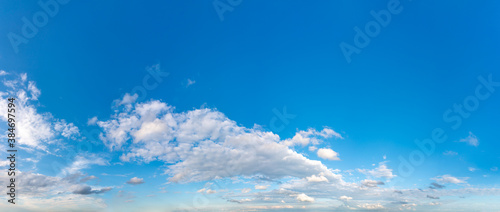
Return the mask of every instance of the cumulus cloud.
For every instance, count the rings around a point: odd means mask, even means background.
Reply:
[[[381,162],[380,161],[379,166],[372,170],[362,169],[356,169],[360,172],[364,174],[373,176],[374,177],[390,179],[391,179],[397,176],[392,173],[392,169],[389,169],[386,164],[386,162]]]
[[[313,175],[309,177],[307,177],[305,178],[309,181],[307,182],[328,182],[328,179],[322,175],[317,175],[319,176]]]
[[[303,193],[302,193],[298,195],[297,195],[296,199],[301,202],[314,202],[315,200],[314,198],[310,197]]]
[[[338,157],[338,153],[330,149],[326,148],[322,148],[317,151],[317,153],[318,157],[329,160],[341,160]]]
[[[334,137],[336,138],[343,139],[343,138],[340,134],[329,128],[324,128],[323,130],[319,131],[318,131],[314,129],[309,129],[306,131],[300,131],[295,134],[295,136],[290,139],[285,139],[282,143],[287,146],[293,146],[298,145],[305,146],[309,144],[317,145],[317,144],[321,143],[320,137],[324,139]]]
[[[443,176],[438,176],[434,178],[431,178],[431,179],[443,184],[451,183],[452,184],[461,184],[468,183],[465,181],[469,178],[468,177],[464,177],[459,179],[459,178],[451,176],[452,175],[441,175]]]
[[[344,201],[348,201],[354,199],[352,197],[346,196],[341,196],[340,195],[339,200]]]
[[[477,137],[471,132],[469,132],[469,136],[465,138],[460,139],[458,142],[463,142],[469,144],[469,145],[477,147],[479,145],[479,141]]]
[[[229,177],[262,175],[270,179],[275,179],[289,176],[303,178],[321,173],[328,179],[333,179],[337,176],[319,161],[311,160],[291,149],[285,144],[287,140],[282,140],[275,133],[263,131],[259,128],[248,128],[240,126],[220,112],[212,109],[197,109],[178,113],[174,112],[174,108],[160,101],[154,100],[148,102],[129,104],[112,116],[110,120],[96,122],[105,131],[101,134],[101,138],[110,150],[121,150],[125,153],[119,158],[123,161],[137,161],[148,162],[157,160],[172,164],[164,172],[171,175],[170,182],[182,182],[201,181]],[[302,133],[327,137],[336,136],[333,130],[325,129],[319,132],[311,129]]]
[[[126,182],[128,184],[137,185],[145,183],[143,179],[143,178],[134,177],[132,178]]]

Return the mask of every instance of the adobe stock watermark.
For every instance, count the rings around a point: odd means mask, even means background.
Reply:
[[[33,14],[30,20],[24,16],[21,19],[23,23],[19,34],[12,32],[8,32],[7,36],[13,49],[16,54],[19,52],[19,46],[22,44],[27,44],[31,38],[35,37],[38,33],[40,28],[42,28],[48,24],[50,18],[55,17],[59,12],[60,6],[66,4],[71,0],[39,0],[38,4],[41,9]]]
[[[272,112],[276,115],[270,119],[269,125],[272,132],[280,132],[291,122],[289,121],[296,118],[296,115],[292,114],[289,114],[288,115],[286,106],[284,106],[282,110],[282,112],[275,108],[273,108]]]
[[[443,113],[443,121],[448,124],[451,124],[450,128],[453,130],[457,130],[462,124],[464,119],[469,118],[471,114],[479,108],[481,101],[484,101],[491,97],[494,92],[496,87],[500,87],[500,81],[493,81],[492,74],[489,74],[488,77],[478,76],[477,79],[479,83],[476,87],[473,94],[464,98],[463,102],[459,103],[454,103],[452,107]],[[398,175],[404,177],[410,176],[414,171],[416,167],[422,165],[426,158],[434,154],[436,148],[436,144],[440,144],[446,142],[449,137],[444,129],[437,127],[430,132],[430,137],[422,140],[416,139],[414,141],[418,148],[410,153],[406,160],[403,156],[399,156]]]
[[[370,44],[371,40],[379,35],[382,29],[386,27],[391,23],[393,15],[399,14],[403,11],[403,7],[399,0],[390,0],[387,4],[387,9],[382,9],[377,12],[373,10],[370,11],[370,15],[374,18],[365,24],[363,30],[356,26],[354,28],[355,33],[353,40],[353,45],[346,42],[341,42],[339,46],[347,62],[351,63],[352,59],[351,58],[353,53],[360,54],[362,49],[367,47]]]
[[[234,11],[235,7],[239,6],[242,2],[244,0],[214,0],[212,4],[220,20],[220,21],[224,21],[224,13]]]

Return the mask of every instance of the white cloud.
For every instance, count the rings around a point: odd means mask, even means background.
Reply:
[[[137,100],[138,96],[138,94],[135,94],[131,95],[128,93],[126,93],[121,100],[115,100],[116,107],[117,106],[124,105],[128,105],[133,103]]]
[[[328,179],[322,175],[316,176],[317,175],[313,175],[309,177],[307,177],[305,178],[309,181],[307,182],[328,182]]]
[[[454,177],[450,175],[441,175],[443,176],[438,176],[434,178],[430,178],[442,184],[450,183],[455,184],[459,184],[468,183],[465,181],[469,178],[468,177],[460,178]]]
[[[63,120],[59,120],[55,118],[49,113],[38,113],[36,105],[38,105],[37,100],[41,93],[33,81],[26,83],[27,79],[27,74],[21,74],[21,76],[12,76],[17,78],[12,80],[4,81],[4,84],[12,85],[11,89],[6,92],[0,92],[0,108],[3,108],[6,112],[9,102],[6,98],[15,97],[16,111],[16,126],[17,136],[16,143],[21,146],[30,150],[37,149],[47,151],[47,146],[55,144],[59,144],[58,135],[68,138],[73,139],[79,134],[78,129],[73,123],[67,123]],[[7,121],[7,112],[0,115],[2,121]]]
[[[338,153],[330,149],[326,148],[320,148],[317,152],[318,157],[329,160],[341,160],[338,157]]]
[[[313,152],[317,150],[317,147],[315,146],[309,146],[308,149],[309,151]]]
[[[134,177],[132,178],[126,182],[127,184],[136,185],[142,184],[145,183],[143,179],[143,178]]]
[[[9,74],[4,70],[0,70],[0,76],[4,76]]]
[[[255,185],[255,189],[258,190],[266,190],[268,187],[269,186],[261,185]]]
[[[315,200],[314,198],[310,197],[303,193],[302,193],[298,195],[297,195],[296,199],[302,202],[314,202]]]
[[[477,147],[479,144],[478,138],[471,132],[469,132],[469,136],[465,138],[459,140],[458,142],[464,142],[470,145]]]
[[[67,167],[62,170],[62,174],[65,175],[73,174],[78,172],[81,170],[90,168],[93,165],[98,165],[102,166],[109,165],[109,163],[103,158],[95,154],[89,154],[83,154],[77,155],[71,165]]]
[[[248,193],[252,190],[249,188],[244,188],[244,190],[243,188],[241,192],[244,193]]]
[[[8,160],[4,160],[0,161],[0,167],[10,166],[8,165],[10,165],[10,161]]]
[[[352,197],[346,196],[341,196],[340,195],[339,200],[344,201],[348,201],[354,199]]]
[[[159,101],[154,100],[144,103],[137,103],[124,107],[107,121],[101,121],[97,123],[104,131],[101,137],[107,147],[112,150],[123,149],[122,161],[139,161],[148,162],[157,160],[172,164],[164,171],[171,176],[170,181],[177,182],[201,181],[229,177],[263,175],[271,179],[281,178],[288,176],[302,178],[323,173],[327,179],[336,180],[337,176],[319,161],[311,160],[291,149],[283,143],[279,136],[271,132],[265,132],[258,128],[247,128],[239,126],[220,112],[210,109],[197,109],[176,114],[173,107]],[[326,137],[335,135],[332,130],[325,129],[320,132],[313,133]]]
[[[99,211],[106,207],[104,200],[92,194],[97,194],[110,191],[112,187],[89,186],[80,182],[88,176],[80,174],[63,177],[53,177],[31,172],[23,172],[18,170],[16,173],[16,187],[20,187],[18,192],[22,193],[22,201],[17,201],[13,211],[73,211],[85,208],[95,211]],[[0,184],[5,185],[9,182],[10,177],[3,174],[0,178]],[[4,209],[9,205],[6,200],[5,202],[0,203],[0,206]],[[1,187],[0,192],[7,193],[7,187]]]
[[[98,120],[97,116],[95,116],[93,117],[88,119],[87,124],[89,126],[96,125],[96,124]]]
[[[314,129],[309,129],[306,131],[301,131],[297,132],[293,138],[284,140],[285,141],[281,142],[287,146],[294,146],[298,145],[305,146],[312,143],[313,145],[317,145],[322,141],[318,138],[324,138],[324,139],[333,137],[341,139],[343,139],[343,137],[338,133],[329,128],[325,128],[321,131],[318,131]]]
[[[372,170],[362,169],[356,169],[360,172],[364,174],[369,175],[380,178],[392,179],[393,178],[397,176],[392,173],[392,169],[389,169],[386,164],[386,160],[385,162],[381,162],[380,161],[379,166]]]
[[[197,82],[195,80],[187,79],[186,87],[190,87],[189,86],[194,84]]]

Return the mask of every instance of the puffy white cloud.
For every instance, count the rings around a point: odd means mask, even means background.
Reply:
[[[450,183],[455,184],[459,184],[468,183],[465,181],[469,178],[468,177],[460,178],[454,177],[450,175],[441,175],[443,176],[438,176],[434,178],[431,178],[431,179],[443,184]]]
[[[320,148],[317,152],[318,157],[329,160],[341,160],[338,157],[338,153],[332,150],[333,149],[324,148]]]
[[[477,137],[471,132],[469,132],[469,136],[465,138],[460,139],[458,142],[464,142],[470,145],[477,147],[479,145],[479,141]]]
[[[372,170],[362,169],[356,169],[360,172],[364,174],[369,175],[380,178],[392,179],[393,178],[397,176],[392,173],[392,169],[389,169],[386,164],[386,162],[381,162],[380,161],[379,166]]]
[[[297,132],[295,136],[290,139],[287,139],[283,141],[283,145],[284,144],[288,146],[293,146],[298,145],[305,146],[311,143],[314,145],[318,144],[322,141],[318,138],[329,138],[333,137],[341,139],[343,139],[343,138],[340,134],[329,128],[324,128],[323,130],[319,131],[318,131],[314,129],[309,129],[306,131],[301,131]]]
[[[313,198],[308,196],[304,193],[300,193],[302,194],[297,195],[296,199],[299,201],[304,202],[313,202],[316,200]]]
[[[344,201],[348,201],[354,199],[352,197],[346,196],[341,196],[340,195],[339,200]]]
[[[328,182],[328,179],[322,175],[317,175],[319,176],[313,175],[309,177],[307,177],[305,178],[309,181],[307,182]]]
[[[143,178],[134,177],[132,178],[126,182],[127,184],[136,185],[142,184],[145,183],[143,179]]]
[[[265,132],[258,128],[247,128],[239,126],[220,112],[212,109],[199,109],[178,113],[174,112],[174,108],[162,102],[154,100],[143,103],[137,103],[122,107],[110,120],[96,122],[105,131],[100,135],[106,146],[112,150],[122,149],[124,154],[119,158],[123,161],[139,161],[148,162],[157,160],[173,164],[168,167],[166,173],[172,176],[169,181],[179,182],[201,181],[229,177],[263,175],[271,179],[281,178],[288,176],[303,178],[323,172],[326,178],[333,179],[337,176],[319,161],[311,160],[291,149],[275,134],[271,132]],[[336,136],[333,130],[326,128],[319,132],[311,129],[301,133],[318,135],[322,137]]]

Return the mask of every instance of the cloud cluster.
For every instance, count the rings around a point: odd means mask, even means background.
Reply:
[[[317,136],[325,138],[342,136],[328,128],[318,131],[314,130],[300,131],[292,139],[282,140],[275,133],[263,131],[259,128],[248,128],[239,126],[219,111],[211,109],[196,109],[184,112],[175,112],[173,107],[157,100],[136,104],[128,94],[123,99],[115,101],[123,104],[110,120],[96,122],[103,130],[101,138],[110,150],[124,151],[120,159],[124,161],[137,161],[148,162],[157,160],[173,164],[168,167],[165,173],[171,175],[170,181],[181,182],[202,181],[237,176],[249,176],[262,175],[271,179],[275,179],[289,176],[302,178],[322,174],[325,178],[334,181],[340,178],[319,161],[311,160],[293,150],[289,146],[297,144],[315,143],[319,142]]]
[[[5,92],[0,92],[0,107],[3,111],[7,111],[8,103],[8,98],[16,98],[15,102],[16,108],[16,143],[27,149],[37,149],[45,151],[48,151],[48,145],[57,144],[58,139],[57,138],[61,136],[68,139],[75,139],[80,134],[78,128],[72,123],[68,123],[64,120],[56,119],[49,113],[39,113],[36,107],[38,98],[41,94],[41,92],[33,81],[28,81],[26,74],[17,75],[15,74],[4,74],[2,82]],[[7,123],[7,113],[2,113],[0,116],[0,120]]]

